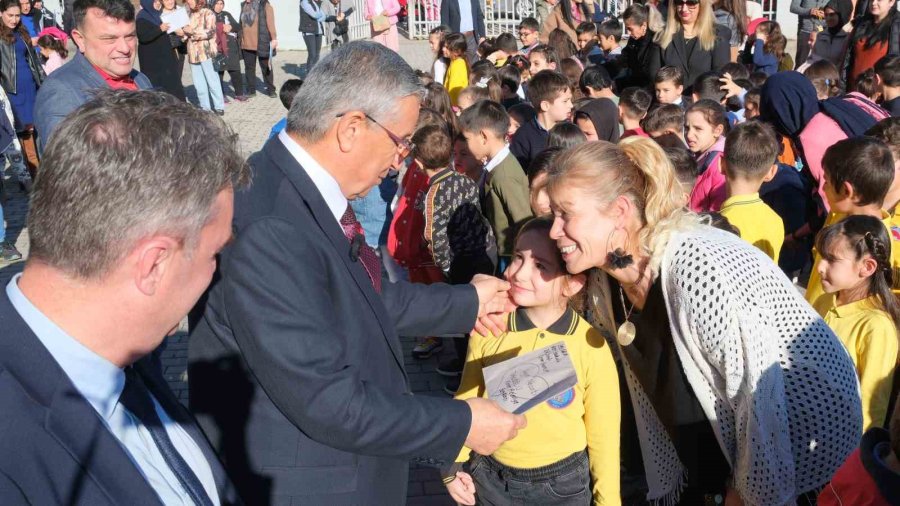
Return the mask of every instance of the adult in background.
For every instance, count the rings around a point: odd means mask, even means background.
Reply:
[[[216,114],[224,115],[224,99],[221,82],[213,66],[213,59],[218,53],[216,42],[216,16],[207,6],[207,0],[185,0],[190,12],[190,23],[182,29],[188,38],[187,43],[188,61],[191,66],[193,82],[198,97],[199,105],[206,110],[214,110]]]
[[[180,100],[185,100],[185,94],[181,78],[178,61],[174,52],[167,32],[169,25],[163,22],[161,16],[161,0],[141,0],[141,8],[136,17],[136,31],[138,42],[138,55],[141,69],[153,84],[155,88],[168,92]]]
[[[325,37],[326,44],[330,44],[332,50],[341,43],[345,43],[349,42],[349,16],[353,13],[355,9],[353,0],[329,0],[323,3],[323,10],[326,16],[326,20],[325,28],[326,32]]]
[[[21,18],[21,23],[28,33],[33,46],[36,46],[36,43],[38,34],[41,30],[40,22],[42,18],[39,13],[37,17],[34,16],[35,12],[33,10],[32,0],[18,0],[18,4],[20,8]]]
[[[540,39],[542,43],[548,43],[551,32],[557,29],[561,30],[566,33],[572,42],[577,45],[578,41],[576,27],[583,22],[588,21],[593,21],[594,5],[592,0],[560,0],[552,9],[546,19],[543,21],[540,32]]]
[[[738,53],[742,47],[747,34],[747,26],[748,22],[747,18],[746,7],[747,2],[753,0],[714,0],[714,15],[716,24],[724,26],[730,30],[731,36],[729,40],[730,50],[730,61],[737,61]]]
[[[477,46],[486,35],[483,11],[479,0],[445,0],[441,2],[440,19],[440,24],[449,27],[451,33],[461,33],[466,37],[467,47],[466,53],[470,61],[474,61],[477,57]]]
[[[173,32],[168,34],[173,51],[178,63],[178,75],[182,77],[184,68],[184,62],[186,58],[186,37],[181,28],[177,28]],[[162,13],[168,15],[175,15],[179,10],[185,12],[186,17],[189,16],[184,6],[176,4],[176,0],[162,0]]]
[[[806,61],[811,50],[810,41],[811,34],[818,32],[824,29],[825,14],[824,9],[830,0],[792,0],[790,4],[790,12],[798,16],[798,32],[796,41],[797,47],[795,61],[798,66]],[[849,21],[848,17],[845,21],[845,23]]]
[[[324,23],[326,16],[321,7],[321,0],[301,0],[300,5],[300,22],[299,29],[303,37],[307,52],[306,72],[308,73],[318,61],[320,54],[324,32]]]
[[[588,283],[596,325],[616,343],[633,411],[639,446],[635,456],[623,439],[623,461],[640,458],[648,487],[645,499],[652,503],[693,504],[764,505],[814,504],[814,495],[855,448],[862,429],[862,415],[854,366],[839,340],[773,262],[736,235],[710,227],[685,209],[683,196],[671,189],[677,185],[674,170],[664,151],[651,139],[632,137],[619,143],[591,142],[566,151],[556,158],[545,183],[556,218],[551,232],[572,275],[596,268]]]
[[[22,272],[0,290],[0,319],[3,329],[0,351],[0,408],[5,416],[0,438],[0,503],[5,505],[48,504],[122,505],[241,504],[234,487],[199,427],[168,386],[154,351],[174,329],[211,281],[218,252],[230,238],[234,186],[246,178],[246,168],[223,121],[165,93],[104,90],[61,123],[47,148],[40,178],[36,181],[29,212],[30,256]]]
[[[870,0],[868,10],[856,24],[851,35],[843,68],[842,76],[849,90],[853,91],[857,77],[868,69],[874,68],[875,63],[885,56],[900,56],[900,15],[896,7],[896,0]]]
[[[365,7],[365,18],[370,21],[372,35],[371,39],[375,42],[379,43],[395,51],[399,51],[399,39],[396,25],[398,21],[397,15],[400,11],[401,7],[397,0],[366,0]],[[386,20],[388,27],[383,26]]]
[[[818,32],[806,62],[807,66],[820,60],[826,60],[832,63],[838,69],[843,66],[850,38],[850,34],[842,29],[850,20],[853,6],[851,0],[829,0],[824,9],[825,29]]]
[[[255,175],[252,187],[236,196],[235,239],[220,257],[220,278],[209,293],[204,315],[190,336],[189,363],[191,408],[221,454],[246,503],[256,505],[305,504],[404,505],[410,458],[437,465],[452,462],[463,445],[488,455],[524,425],[524,419],[504,412],[488,400],[471,403],[410,393],[399,335],[437,335],[467,332],[479,316],[504,307],[508,284],[492,277],[478,277],[470,285],[419,285],[383,280],[377,258],[367,244],[348,201],[364,196],[410,153],[408,140],[417,122],[422,87],[415,73],[398,54],[376,43],[355,41],[339,47],[317,63],[294,99],[286,129],[250,158]]]
[[[700,74],[717,70],[730,61],[730,48],[731,32],[727,27],[715,24],[713,13],[712,0],[671,0],[668,5],[667,23],[662,31],[656,34],[649,62],[648,75],[655,76],[660,67],[672,65],[679,68],[684,72],[685,95],[690,95],[693,83]]]
[[[48,77],[38,92],[34,112],[35,127],[37,131],[40,151],[49,142],[56,126],[66,115],[87,101],[96,90],[113,88],[131,90],[152,88],[151,82],[145,75],[133,69],[137,43],[134,8],[129,0],[76,0],[73,9],[73,21],[75,25],[72,35],[78,49],[74,57]]]
[[[52,11],[44,6],[43,0],[34,0],[32,6],[33,7],[32,12],[36,25],[40,27],[38,33],[49,28],[60,28],[55,15]]]
[[[0,81],[12,108],[16,134],[20,141],[27,168],[33,177],[39,165],[34,125],[35,121],[33,112],[35,107],[38,89],[46,78],[39,58],[32,44],[32,39],[21,21],[20,7],[17,0],[0,0]]]
[[[639,4],[632,4],[624,11],[622,18],[625,29],[629,37],[621,55],[620,60],[624,62],[626,69],[625,75],[617,81],[617,89],[622,90],[631,86],[649,87],[655,76],[647,73],[650,61],[650,57],[654,54],[651,50],[656,33],[649,27],[651,10],[655,11],[655,7]]]
[[[242,5],[240,18],[242,35],[241,44],[245,72],[247,76],[247,93],[250,98],[256,95],[256,66],[258,61],[266,88],[265,94],[271,98],[277,97],[273,77],[273,71],[270,60],[270,55],[277,47],[277,38],[274,9],[268,0],[245,0]]]
[[[241,52],[240,48],[241,26],[230,13],[224,10],[224,0],[214,0],[213,9],[216,16],[216,42],[219,55],[217,70],[221,84],[225,103],[229,103],[224,87],[224,73],[228,72],[234,92],[234,98],[239,102],[247,101],[244,95],[243,78],[241,71]]]

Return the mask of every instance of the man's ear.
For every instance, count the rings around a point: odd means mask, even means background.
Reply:
[[[334,129],[340,151],[344,153],[351,151],[362,135],[367,119],[362,111],[351,111],[342,115],[335,124]]]
[[[155,295],[165,276],[177,251],[181,246],[180,242],[169,236],[154,236],[140,241],[133,249],[129,257],[130,261],[126,264],[133,266],[132,278],[137,289],[146,296],[151,296]]]
[[[71,31],[72,38],[80,52],[84,53],[85,39],[84,35],[76,28]]]

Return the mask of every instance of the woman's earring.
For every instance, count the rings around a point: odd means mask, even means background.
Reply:
[[[627,254],[623,248],[620,247],[615,249],[607,254],[607,263],[614,269],[620,269],[625,268],[634,263],[633,256],[629,254]],[[610,234],[610,240],[616,231],[618,229],[614,229]]]

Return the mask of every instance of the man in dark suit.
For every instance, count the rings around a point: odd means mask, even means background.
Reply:
[[[215,268],[217,253],[230,238],[234,184],[246,177],[246,170],[228,129],[219,119],[161,92],[105,91],[63,120],[46,152],[35,187],[29,216],[30,256],[22,274],[13,278],[0,294],[0,505],[227,505],[240,503],[234,486],[196,422],[169,389],[152,352],[177,325],[207,287]]]
[[[481,398],[472,403],[411,394],[398,335],[456,334],[471,330],[478,316],[506,308],[506,283],[491,277],[478,277],[469,285],[416,285],[382,281],[379,261],[366,243],[348,201],[364,195],[410,152],[407,139],[415,129],[422,89],[413,70],[395,52],[372,42],[352,42],[336,49],[317,64],[294,100],[286,130],[249,159],[255,177],[249,189],[235,196],[235,241],[222,253],[219,278],[210,292],[204,315],[191,335],[189,362],[191,407],[221,455],[245,502],[256,505],[399,505],[405,503],[408,465],[411,458],[435,465],[452,462],[463,445],[488,455],[524,425],[524,418],[502,412],[495,403]]]
[[[477,59],[477,46],[486,36],[485,22],[480,0],[442,0],[441,5],[440,18],[441,24],[450,27],[451,32],[463,33],[466,37],[467,43],[467,54],[471,63]]]

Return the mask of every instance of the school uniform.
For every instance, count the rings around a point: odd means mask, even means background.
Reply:
[[[727,197],[726,180],[720,166],[720,161],[724,152],[725,137],[721,136],[713,146],[697,158],[699,176],[691,193],[689,203],[690,209],[695,212],[718,212]]]
[[[549,132],[535,117],[533,120],[520,126],[514,135],[510,144],[510,150],[513,155],[518,161],[521,167],[527,172],[533,159],[539,154],[546,149],[549,136]]]
[[[515,234],[518,227],[533,215],[530,205],[530,198],[528,180],[521,166],[511,153],[508,144],[485,165],[482,205],[485,216],[490,224],[497,242],[499,257],[508,259],[513,255]]]
[[[741,238],[758,248],[768,256],[777,264],[784,239],[784,224],[781,218],[760,197],[759,192],[747,195],[737,195],[729,197],[722,205],[720,214],[739,230]]]
[[[444,77],[443,84],[449,95],[453,106],[458,105],[458,97],[460,93],[469,83],[468,71],[465,60],[462,57],[451,60]]]

